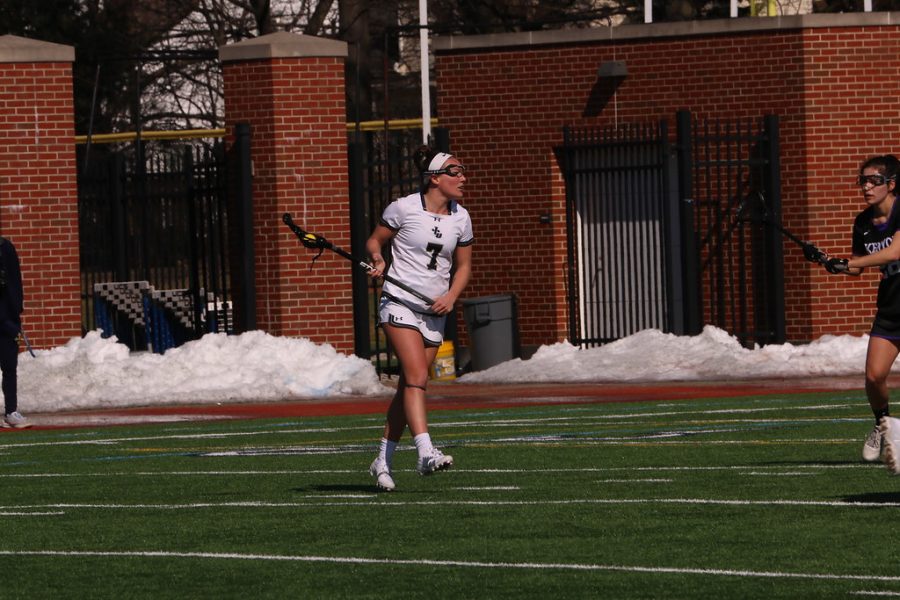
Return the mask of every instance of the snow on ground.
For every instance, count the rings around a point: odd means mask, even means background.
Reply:
[[[133,352],[114,338],[105,339],[96,331],[54,349],[36,352],[34,359],[26,352],[19,355],[19,405],[22,412],[47,412],[78,409],[120,407],[138,405],[195,402],[239,402],[356,394],[371,395],[387,392],[370,361],[337,353],[332,346],[314,344],[308,340],[273,336],[258,330],[237,336],[210,334],[160,355],[147,352]]]
[[[181,403],[272,401],[314,397],[390,394],[369,361],[336,352],[332,346],[315,344],[306,339],[276,337],[257,330],[237,336],[210,334],[160,355],[144,352],[132,352],[114,338],[105,339],[96,331],[54,349],[37,351],[33,358],[26,351],[19,356],[19,406],[23,413]],[[826,336],[805,345],[784,344],[748,349],[722,330],[708,325],[699,336],[677,336],[650,329],[598,348],[579,349],[565,342],[543,346],[528,360],[515,359],[459,378],[460,383],[600,382],[674,381],[785,378],[858,375],[862,378],[868,336]]]
[[[863,375],[868,336],[824,336],[810,344],[796,345],[769,345],[752,349],[743,348],[735,337],[713,326],[706,326],[699,336],[679,336],[649,329],[600,347],[579,349],[566,342],[541,347],[529,360],[516,359],[460,378],[464,382],[552,382],[556,381],[585,382],[722,380],[764,378],[796,378],[812,376],[832,376]]]

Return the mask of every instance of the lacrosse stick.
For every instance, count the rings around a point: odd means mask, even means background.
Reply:
[[[765,199],[761,192],[757,191],[756,194],[761,208],[760,215],[760,220],[764,223],[774,228],[787,238],[801,247],[806,260],[819,264],[826,265],[829,259],[827,254],[819,249],[812,243],[804,241],[785,228],[779,223],[769,218],[769,213],[768,208],[765,203]],[[746,199],[739,207],[737,213],[737,220],[740,221],[748,220],[741,215],[745,206]]]
[[[20,332],[27,349],[27,350],[32,357],[36,356],[32,346],[28,337],[24,329],[21,329]]]
[[[282,220],[297,236],[305,247],[320,251],[313,260],[314,261],[327,249],[350,261],[367,272],[371,272],[373,268],[367,261],[356,258],[346,251],[330,242],[324,237],[305,231],[295,224],[290,213],[284,213]],[[383,279],[411,294],[429,305],[434,304],[434,300],[405,284],[386,274],[382,274]]]

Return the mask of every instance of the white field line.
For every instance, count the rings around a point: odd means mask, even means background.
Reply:
[[[716,419],[704,418],[682,419],[663,421],[652,421],[645,418],[610,420],[597,417],[593,417],[580,420],[565,419],[551,424],[558,427],[619,426],[640,425],[644,426],[648,423],[670,423],[683,425],[700,424],[712,425],[717,424],[783,424],[828,422],[833,423],[848,423],[871,422],[871,417],[838,417],[823,419],[816,417],[777,418],[748,418]],[[545,426],[550,424],[539,419],[524,421],[511,421],[436,423],[432,425],[444,428],[454,427],[479,428],[514,428],[528,426]]]
[[[56,516],[63,515],[66,513],[63,511],[56,511],[34,512],[14,512],[8,511],[6,512],[0,512],[0,517],[7,516]]]
[[[304,498],[329,499],[374,499],[378,494],[378,492],[374,491],[368,494],[363,493],[353,494],[323,494],[325,495],[308,494],[301,496]]]
[[[464,468],[455,468],[447,472],[450,476],[461,474],[533,474],[641,472],[673,471],[680,472],[703,471],[741,471],[754,470],[750,474],[768,470],[777,474],[779,469],[787,468],[793,470],[864,469],[883,469],[882,465],[877,463],[822,464],[811,463],[807,465],[773,466],[747,465],[713,466],[664,466],[642,467],[610,467],[514,469],[488,468],[484,469]],[[93,477],[158,477],[181,476],[239,476],[361,474],[365,469],[296,469],[294,470],[243,470],[185,471],[162,471],[71,473],[0,473],[0,479],[9,478],[60,478]]]
[[[247,430],[243,431],[211,433],[171,434],[150,436],[107,438],[86,438],[74,440],[40,440],[0,444],[0,450],[46,446],[93,446],[114,445],[126,443],[177,440],[201,440],[264,436],[333,433],[340,433],[354,431],[370,431],[377,429],[372,426],[334,427],[323,428]],[[623,425],[635,424],[632,420],[619,423],[610,423],[605,420],[593,421],[599,417],[591,417],[579,420],[570,418],[529,419],[514,421],[504,420],[446,423],[432,422],[431,427],[494,427],[499,428],[529,425],[545,425],[554,420],[558,426]],[[714,421],[723,424],[782,423],[794,423],[799,419],[729,419]],[[827,420],[831,422],[844,421],[850,422],[861,421],[871,419],[842,418]],[[709,431],[713,433],[725,433],[729,430],[718,429]],[[693,434],[707,433],[703,431],[694,431]],[[641,425],[646,425],[646,421],[640,421]],[[705,424],[710,424],[709,420],[701,422]],[[510,439],[518,441],[519,437]],[[811,418],[810,422],[817,421]]]
[[[579,425],[591,424],[593,422],[602,423],[617,419],[627,420],[689,415],[730,414],[769,412],[785,409],[778,407],[765,407],[761,408],[740,408],[697,410],[646,412],[638,413],[622,413],[607,415],[572,415],[557,417],[537,417],[521,419],[504,419],[449,421],[434,420],[431,427],[496,427],[551,423]],[[42,446],[71,445],[97,445],[178,439],[194,440],[199,439],[223,439],[235,437],[295,434],[337,433],[351,431],[368,431],[381,425],[358,426],[252,430],[214,433],[172,434],[152,436],[27,442],[0,444],[0,449]],[[844,404],[814,405],[791,407],[792,410],[822,410],[858,406],[853,403]],[[852,418],[830,419],[828,420],[854,421],[870,419]],[[797,419],[772,419],[768,422],[791,422]],[[746,421],[734,420],[734,422],[767,422],[751,419]]]
[[[670,483],[674,481],[673,479],[665,478],[647,478],[645,479],[601,479],[596,481],[599,483],[623,483],[627,484],[636,483]]]
[[[900,597],[900,592],[886,591],[858,591],[850,592],[850,594],[854,595],[875,596]]]
[[[804,472],[789,471],[785,472],[771,472],[767,473],[763,472],[752,472],[742,473],[742,475],[749,476],[772,476],[776,477],[791,476],[811,476],[818,475],[818,473],[812,472]]]
[[[181,434],[171,434],[152,436],[90,439],[47,441],[38,441],[18,443],[0,444],[0,450],[16,448],[25,448],[39,446],[95,445],[111,445],[129,442],[138,442],[168,440],[222,439],[238,437],[260,436],[290,434],[331,433],[339,433],[343,431],[360,430],[372,430],[372,427],[349,427],[343,428],[291,429],[256,431],[246,431],[211,433]]]
[[[590,419],[600,422],[617,419],[629,420],[637,418],[644,419],[649,418],[694,415],[735,414],[747,414],[765,412],[782,412],[786,410],[827,410],[845,408],[859,409],[860,405],[856,403],[828,404],[786,407],[780,406],[753,408],[702,409],[671,411],[648,411],[637,413],[617,413],[606,415],[568,415],[556,417],[533,417],[517,419],[499,419],[452,421],[435,421],[434,425],[449,426],[462,426],[487,425],[496,423],[516,425],[565,421],[583,422]],[[871,417],[860,418],[858,419],[871,421]]]
[[[731,430],[713,430],[682,432],[670,431],[647,435],[634,435],[618,437],[613,436],[595,437],[572,437],[561,435],[542,435],[487,439],[464,443],[467,447],[481,447],[499,444],[516,444],[529,443],[537,446],[546,445],[583,445],[587,446],[624,445],[658,446],[671,445],[759,445],[838,444],[849,444],[858,442],[857,438],[822,438],[754,440],[699,440],[693,438],[699,435],[746,432],[746,430],[737,429]],[[692,439],[670,439],[672,438],[690,438]]]
[[[499,438],[483,438],[468,440],[449,440],[446,444],[476,448],[491,447],[507,444],[527,444],[535,446],[563,446],[567,445],[596,446],[619,445],[623,446],[682,445],[773,445],[830,444],[855,444],[859,441],[856,437],[847,439],[825,438],[760,440],[753,439],[743,440],[708,440],[696,439],[700,435],[744,432],[748,431],[740,428],[728,429],[717,429],[682,431],[668,431],[645,435],[609,436],[572,436],[563,434],[533,435]],[[243,447],[238,449],[232,449],[200,452],[203,457],[239,457],[289,455],[293,456],[306,455],[334,455],[367,452],[374,451],[375,444],[346,443],[340,445],[330,446],[312,445]],[[411,450],[412,446],[402,446],[399,450]]]
[[[418,559],[399,559],[303,555],[282,555],[157,551],[53,551],[49,550],[25,551],[0,549],[1,556],[91,557],[116,558],[122,557],[203,559],[222,560],[267,561],[370,565],[390,565],[485,569],[526,570],[611,571],[651,574],[666,574],[716,576],[747,578],[803,579],[812,580],[900,582],[900,576],[884,576],[869,574],[851,574],[740,570],[703,568],[667,567],[654,567],[581,563],[491,562],[479,561]]]
[[[461,491],[519,491],[521,488],[518,486],[465,486],[463,487],[456,487],[451,489]]]
[[[668,431],[645,435],[590,437],[569,437],[561,434],[499,438],[489,438],[462,442],[465,446],[480,447],[500,444],[565,445],[680,445],[684,444],[699,445],[788,445],[829,443],[834,444],[851,444],[859,442],[856,438],[837,439],[831,438],[757,440],[698,440],[693,438],[701,435],[746,432],[741,428],[723,429]],[[262,432],[245,432],[225,434],[199,434],[107,439],[100,440],[54,441],[0,445],[0,454],[7,450],[44,446],[114,446],[120,443],[175,440],[219,439],[234,437],[269,435],[278,433],[293,434],[298,431]],[[287,454],[299,454],[320,455],[364,452],[375,448],[375,441],[370,444],[345,444],[334,446],[306,445],[283,446],[204,452],[203,456],[218,457]],[[692,438],[675,440],[684,437]]]
[[[579,498],[559,500],[450,500],[428,501],[394,501],[382,500],[380,495],[372,494],[372,501],[358,502],[352,501],[330,502],[289,502],[247,501],[168,504],[60,503],[37,505],[0,506],[0,512],[7,510],[39,509],[136,510],[184,510],[214,508],[270,508],[378,507],[465,506],[490,507],[528,506],[625,505],[694,505],[717,506],[829,508],[853,509],[858,508],[900,508],[900,502],[857,502],[790,500],[753,500],[694,498],[614,499],[590,498]]]

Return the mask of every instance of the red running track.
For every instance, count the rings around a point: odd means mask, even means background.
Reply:
[[[846,390],[863,390],[863,378],[818,378],[808,379],[701,382],[596,384],[592,383],[564,384],[474,384],[450,382],[430,382],[428,396],[428,410],[473,409],[538,405],[631,402],[748,396]],[[380,414],[385,412],[391,396],[382,395],[373,397],[351,397],[299,399],[273,402],[173,404],[100,410],[29,415],[38,429],[202,420]]]

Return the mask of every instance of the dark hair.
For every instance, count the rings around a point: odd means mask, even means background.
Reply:
[[[426,173],[432,160],[440,151],[428,145],[422,145],[415,150],[413,154],[413,161],[420,174],[422,183],[421,190],[423,192],[427,191],[430,178]]]
[[[892,154],[872,157],[862,164],[859,170],[859,174],[862,175],[864,170],[870,168],[874,168],[888,180],[897,181],[898,174],[900,174],[900,160]]]

